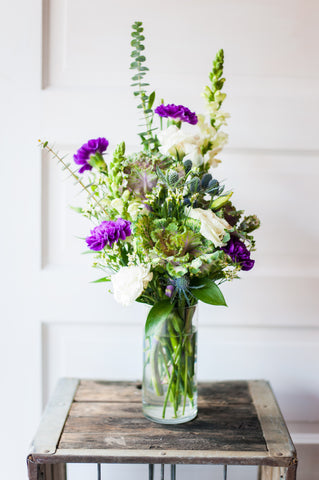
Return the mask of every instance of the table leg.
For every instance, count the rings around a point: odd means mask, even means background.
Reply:
[[[154,464],[149,464],[149,480],[153,480],[154,478]]]
[[[259,473],[258,480],[296,480],[296,464],[293,464],[288,467],[279,467],[261,466],[259,469]]]
[[[176,480],[176,466],[177,465],[173,464],[171,466],[171,480]]]
[[[32,457],[27,459],[28,473],[29,480],[67,480],[66,464],[38,464],[32,461]]]
[[[39,465],[40,469],[40,475],[39,480],[65,480],[67,479],[66,468],[66,464],[58,463],[60,464],[47,464]]]

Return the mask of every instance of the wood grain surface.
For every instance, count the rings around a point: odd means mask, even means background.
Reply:
[[[156,424],[146,419],[142,413],[141,388],[140,383],[128,382],[110,382],[82,380],[79,385],[59,442],[58,449],[103,449],[178,450],[209,450],[255,452],[266,452],[267,448],[247,383],[244,381],[205,383],[199,385],[198,416],[191,422],[173,426]]]

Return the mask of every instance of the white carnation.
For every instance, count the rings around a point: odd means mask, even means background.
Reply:
[[[217,216],[213,211],[209,210],[204,210],[200,208],[191,208],[189,214],[190,217],[197,220],[201,222],[200,232],[204,237],[212,242],[214,246],[219,247],[223,245],[223,238],[225,234],[225,230],[230,229],[231,227],[226,220]]]
[[[152,279],[154,274],[150,270],[150,266],[136,265],[132,266],[122,267],[117,273],[111,276],[111,278],[115,300],[125,306],[132,304],[142,293]]]
[[[178,153],[184,153],[185,146],[184,144],[188,137],[184,132],[175,125],[170,125],[168,128],[161,131],[157,135],[161,145],[159,148],[160,152],[165,155],[175,155],[177,150]]]

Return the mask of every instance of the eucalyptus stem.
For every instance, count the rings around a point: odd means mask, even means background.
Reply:
[[[58,162],[62,164],[64,170],[67,170],[70,174],[83,189],[84,190],[88,193],[89,197],[93,199],[103,212],[107,214],[107,210],[101,205],[94,192],[90,191],[89,189],[74,172],[70,167],[64,160],[63,157],[62,157],[49,146],[47,141],[43,142],[40,139],[39,142],[42,148],[47,150],[53,157],[54,158],[58,160]]]

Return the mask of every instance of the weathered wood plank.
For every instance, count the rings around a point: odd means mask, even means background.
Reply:
[[[290,466],[291,457],[271,457],[268,452],[256,452],[252,451],[246,452],[239,451],[201,450],[175,450],[137,449],[133,450],[113,448],[114,449],[67,449],[58,449],[56,453],[52,456],[42,455],[37,455],[36,460],[40,463],[58,463],[62,462],[75,463],[118,463],[147,464],[151,463],[180,464],[207,464],[247,465]]]
[[[30,455],[28,458],[28,474],[29,480],[66,480],[67,478],[66,467],[66,463],[56,463],[50,464],[46,463],[42,464],[36,463],[33,460]]]
[[[136,382],[103,382],[88,380],[80,382],[56,451],[53,455],[37,452],[32,455],[33,460],[40,465],[45,464],[62,464],[67,462],[118,463],[215,464],[280,466],[285,468],[286,480],[294,480],[295,466],[291,466],[294,459],[294,451],[288,448],[276,449],[280,438],[288,438],[278,436],[275,443],[271,441],[273,432],[269,424],[269,405],[276,405],[273,395],[266,382],[248,382],[244,381],[205,383],[199,385],[199,416],[190,423],[172,426],[156,424],[145,419],[142,412],[140,383]],[[265,436],[271,448],[270,452],[265,441],[261,425],[265,428]],[[272,413],[282,418],[278,407]],[[275,423],[278,430],[284,426],[279,422]],[[48,476],[53,470],[42,471]],[[261,395],[268,391],[269,397]],[[35,468],[30,467],[33,474]]]
[[[69,413],[68,423],[70,418],[87,417],[98,417],[102,422],[105,417],[110,417],[117,418],[119,421],[131,418],[132,419],[143,419],[143,423],[146,425],[151,423],[142,414],[142,408],[141,404],[131,403],[120,403],[120,404],[101,402],[96,403],[88,402],[83,402],[79,403],[73,403]],[[217,416],[221,417],[238,418],[238,417],[247,420],[251,417],[258,419],[253,404],[248,405],[242,404],[237,405],[235,409],[233,405],[216,405],[204,404],[202,403],[199,407],[199,414],[196,420],[197,423],[202,420],[218,420]],[[184,428],[177,425],[173,428]],[[194,423],[188,423],[188,425],[192,425]]]
[[[294,459],[296,456],[296,452],[284,420],[274,396],[269,385],[265,382],[261,381],[249,381],[249,387],[261,426],[268,450],[272,456],[290,456]]]
[[[38,429],[32,443],[30,453],[44,453],[51,454],[55,452],[61,433],[75,394],[78,384],[78,379],[62,378],[59,381],[55,391],[50,400],[45,410]]]
[[[115,382],[92,380],[81,380],[74,399],[75,402],[80,402],[84,401],[87,402],[118,402],[116,403],[125,402],[141,402],[141,382]]]
[[[190,423],[171,426],[167,425],[159,425],[148,420],[142,415],[141,401],[130,401],[137,398],[136,383],[82,381],[79,387],[73,404],[70,410],[59,444],[59,448],[97,449],[106,448],[132,449],[137,448],[147,450],[151,448],[160,449],[205,450],[209,449],[255,451],[267,451],[266,446],[255,409],[246,382],[241,381],[231,382],[204,383],[199,385],[199,416]]]
[[[288,478],[288,467],[276,467],[264,466],[260,466],[258,480],[287,480]],[[290,477],[290,480],[295,480],[295,477]]]
[[[141,382],[114,382],[91,380],[81,380],[74,399],[75,402],[112,402],[121,403],[132,402],[141,403]],[[199,395],[198,402],[208,402],[211,404],[231,404],[235,405],[243,403],[252,403],[252,401],[246,381],[230,381],[232,382],[199,383]]]
[[[244,438],[237,437],[234,442],[234,434],[230,431],[207,438],[203,438],[199,436],[192,436],[186,433],[180,435],[176,432],[172,432],[170,437],[158,435],[147,436],[146,440],[138,434],[128,433],[125,430],[119,431],[115,429],[104,433],[65,433],[62,438],[59,445],[59,449],[83,449],[85,444],[86,449],[104,449],[111,448],[136,450],[135,449],[147,450],[151,449],[168,450],[173,447],[177,450],[184,450],[186,446],[188,451],[208,449],[223,451],[233,451],[235,444],[239,451],[249,452],[250,451],[257,451],[266,452],[267,450],[258,443],[254,443],[254,439],[248,436]]]

